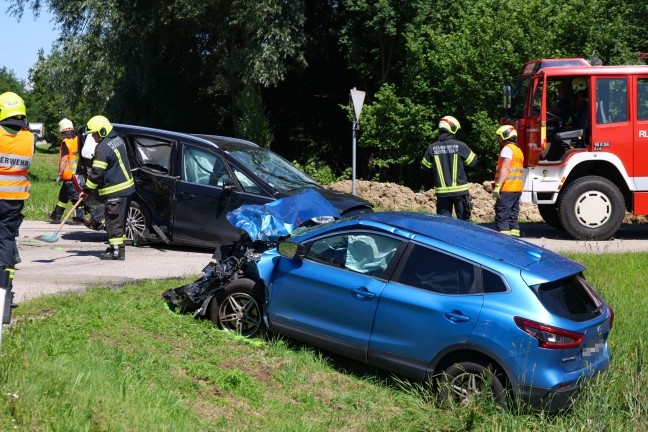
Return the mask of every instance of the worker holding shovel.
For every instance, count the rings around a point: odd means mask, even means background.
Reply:
[[[4,300],[0,306],[2,313],[2,324],[8,324],[11,319],[11,309],[13,297],[12,286],[16,260],[16,237],[23,219],[22,211],[25,201],[29,196],[31,186],[28,173],[34,153],[35,139],[26,122],[26,109],[23,99],[13,92],[6,92],[0,95],[0,292],[4,294]]]
[[[97,143],[92,166],[80,197],[85,200],[91,191],[97,190],[100,201],[104,204],[105,212],[105,228],[108,235],[109,248],[99,257],[103,260],[125,260],[126,218],[126,213],[130,204],[130,198],[135,190],[134,182],[124,141],[113,129],[112,125],[105,116],[95,116],[88,121],[85,133],[91,135]]]

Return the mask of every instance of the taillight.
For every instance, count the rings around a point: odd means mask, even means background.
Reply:
[[[584,334],[563,329],[540,323],[516,316],[514,320],[517,326],[522,330],[538,340],[539,348],[554,349],[560,349],[575,348],[581,345]]]
[[[609,325],[611,331],[613,324],[613,322],[615,317],[613,309],[608,305],[610,312]]]

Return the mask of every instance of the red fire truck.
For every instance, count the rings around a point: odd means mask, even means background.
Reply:
[[[525,156],[524,192],[521,201],[537,204],[541,215],[547,224],[565,231],[575,238],[583,240],[605,240],[613,236],[622,224],[626,210],[636,215],[648,215],[648,66],[599,66],[582,59],[548,59],[528,62],[512,87],[504,85],[504,102],[506,114],[500,123],[514,125],[518,132],[518,143]]]

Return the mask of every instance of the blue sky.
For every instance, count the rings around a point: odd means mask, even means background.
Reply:
[[[21,20],[17,23],[16,18],[7,13],[9,2],[0,0],[0,66],[12,70],[17,78],[27,81],[29,69],[37,62],[39,48],[43,48],[46,55],[51,51],[52,43],[59,37],[59,31],[55,29],[51,14],[46,10],[42,9],[39,18],[35,20],[32,10],[26,10]]]

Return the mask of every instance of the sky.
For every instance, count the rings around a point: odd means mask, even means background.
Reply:
[[[51,14],[46,10],[42,10],[37,20],[31,10],[25,10],[23,16],[19,22],[7,12],[9,4],[6,0],[0,0],[0,66],[12,70],[17,78],[27,81],[30,68],[34,66],[38,58],[38,49],[43,48],[46,56],[51,50],[52,43],[59,37],[59,31],[55,29]]]

